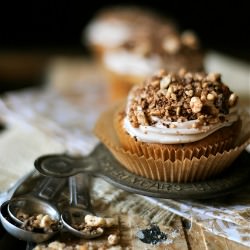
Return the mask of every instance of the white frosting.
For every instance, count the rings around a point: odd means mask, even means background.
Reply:
[[[87,29],[87,37],[89,41],[90,42],[94,44],[101,45],[102,45],[108,48],[112,48],[120,45],[125,41],[131,36],[131,28],[129,28],[129,26],[122,23],[118,21],[107,20],[105,21],[97,21],[89,25]]]
[[[118,73],[123,74],[142,76],[147,76],[152,74],[161,67],[161,60],[159,56],[155,55],[153,55],[149,57],[144,57],[141,55],[134,53],[130,53],[126,51],[122,50],[118,50],[120,51],[109,51],[105,53],[104,58],[104,62],[107,67],[112,70]]]
[[[194,128],[191,126],[197,122],[197,120],[193,120],[184,122],[168,122],[167,124],[176,126],[173,128],[168,128],[162,124],[161,120],[156,117],[151,117],[157,122],[152,126],[144,126],[140,125],[138,128],[134,128],[130,122],[127,115],[124,120],[124,128],[132,137],[136,137],[137,140],[140,141],[151,143],[173,144],[194,142],[203,139],[217,130],[223,127],[229,126],[238,119],[238,115],[234,107],[229,114],[225,116],[226,120],[225,122],[201,127],[202,128]]]

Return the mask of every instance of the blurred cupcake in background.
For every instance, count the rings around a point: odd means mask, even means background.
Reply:
[[[184,68],[190,71],[203,71],[203,54],[200,48],[197,36],[191,31],[186,31],[182,33],[167,29],[165,23],[162,23],[148,29],[144,32],[138,32],[133,38],[116,49],[106,51],[103,56],[103,65],[111,85],[111,95],[112,99],[119,99],[125,97],[133,85],[142,81],[158,69],[163,68],[170,72],[177,72],[179,69]]]
[[[192,31],[179,32],[174,22],[150,11],[136,7],[120,7],[107,8],[101,11],[88,26],[85,33],[86,40],[95,57],[100,62],[110,84],[110,95],[112,100],[116,100],[124,98],[133,85],[142,81],[158,69],[163,68],[168,71],[175,72],[182,68],[192,71],[199,71],[203,70],[203,54],[200,48],[198,39]]]
[[[139,32],[144,33],[146,27],[146,30],[151,27],[155,27],[156,24],[163,22],[163,18],[148,10],[133,6],[119,6],[115,7],[111,7],[101,10],[93,19],[89,24],[84,32],[83,39],[84,41],[90,48],[98,59],[107,50],[113,49],[121,46],[132,40],[135,35]],[[175,29],[174,25],[168,21],[168,25],[166,27],[170,32]]]

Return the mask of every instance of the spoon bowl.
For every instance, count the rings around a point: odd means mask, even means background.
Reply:
[[[86,215],[93,215],[89,192],[89,176],[85,174],[80,173],[79,175],[73,176],[69,178],[69,188],[71,200],[70,204],[61,215],[61,220],[66,229],[73,234],[78,237],[86,239],[91,239],[99,237],[103,234],[104,230],[100,227],[91,229],[87,231],[88,227],[84,228],[85,218]],[[80,225],[83,227],[78,229],[76,225]]]
[[[103,234],[103,229],[99,228],[91,231],[87,231],[79,230],[74,227],[74,225],[79,225],[84,222],[84,219],[86,215],[91,214],[90,212],[77,207],[69,207],[68,209],[61,214],[61,220],[66,229],[76,236],[80,238],[89,239],[91,239],[99,237]]]
[[[3,226],[6,231],[13,236],[17,238],[25,241],[32,242],[40,243],[48,240],[54,236],[59,232],[59,226],[57,231],[42,233],[38,232],[34,232],[30,231],[20,228],[20,223],[15,220],[14,221],[10,215],[9,216],[8,209],[9,201],[5,201],[1,206],[0,211],[0,218]],[[59,213],[58,213],[56,218],[59,220]]]
[[[10,216],[13,220],[19,224],[21,224],[24,222],[20,219],[19,219],[21,214],[32,215],[37,215],[39,214],[48,215],[53,219],[57,221],[59,221],[60,218],[59,213],[55,207],[47,202],[41,199],[39,199],[35,197],[27,196],[22,196],[24,197],[19,197],[11,199],[8,204],[7,209]]]

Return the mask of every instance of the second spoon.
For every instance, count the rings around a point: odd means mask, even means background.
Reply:
[[[63,212],[61,216],[61,220],[63,224],[67,230],[76,236],[81,238],[90,239],[94,238],[99,237],[103,234],[104,230],[100,228],[90,231],[86,230],[80,230],[76,229],[76,225],[84,224],[85,216],[90,214],[94,215],[92,208],[90,200],[89,189],[89,176],[85,174],[80,173],[79,175],[73,176],[69,178],[69,187],[71,200],[70,202],[70,206]]]

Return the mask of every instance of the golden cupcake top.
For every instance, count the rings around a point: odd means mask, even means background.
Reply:
[[[192,124],[192,128],[207,127],[214,124],[228,122],[227,118],[236,106],[238,99],[237,95],[229,89],[229,87],[222,82],[220,73],[193,73],[181,70],[177,73],[168,73],[163,70],[161,70],[150,78],[144,81],[144,83],[133,88],[129,96],[127,110],[127,116],[133,128],[138,128],[140,125],[145,126],[153,126],[160,121],[167,128],[175,128],[177,123],[182,123],[190,121],[196,121]]]

